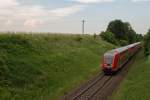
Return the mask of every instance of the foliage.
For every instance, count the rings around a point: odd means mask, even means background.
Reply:
[[[118,39],[125,39],[126,38],[125,35],[126,35],[125,30],[124,23],[120,20],[113,20],[115,21],[111,21],[109,24],[107,28],[107,31],[114,33],[114,34],[117,40]]]
[[[132,66],[131,69],[130,69],[128,74],[125,78],[123,82],[118,89],[119,90],[116,90],[113,94],[113,96],[109,99],[112,100],[149,100],[150,96],[149,94],[150,92],[150,84],[149,86],[150,82],[150,56],[148,57],[146,57],[143,55],[143,51],[139,53],[135,59],[133,64],[130,66]]]
[[[115,37],[116,41],[120,41],[117,43],[120,43],[120,45],[130,44],[138,41],[141,41],[142,37],[142,35],[139,35],[133,30],[131,25],[129,24],[131,23],[120,21],[122,20],[113,20],[115,21],[111,21],[108,26],[106,32],[106,33],[109,32],[113,33]],[[113,36],[112,38],[114,38]],[[121,40],[121,44],[120,42]]]
[[[95,40],[97,36],[95,32],[93,36]]]
[[[108,42],[110,42],[110,43],[118,45],[118,44],[113,33],[111,32],[101,32],[100,37],[101,35],[101,38]]]
[[[122,46],[124,46],[128,45],[128,41],[124,40],[119,40],[119,44]]]
[[[142,34],[136,34],[135,40],[137,41],[135,42],[143,41],[144,37],[143,38]]]
[[[149,30],[145,36],[144,37],[144,52],[145,56],[146,56],[150,55],[150,28]]]
[[[50,34],[52,35],[44,34],[5,34],[0,34],[0,100],[54,100],[63,95],[69,90],[73,88],[81,83],[81,81],[85,81],[87,79],[99,70],[100,60],[102,56],[105,51],[114,47],[115,46],[101,40],[100,38],[94,39],[93,36],[87,35],[68,35]]]

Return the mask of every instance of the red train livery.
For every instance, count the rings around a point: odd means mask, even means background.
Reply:
[[[123,66],[132,56],[136,54],[137,50],[138,52],[141,47],[141,43],[140,42],[136,42],[138,43],[131,44],[127,46],[122,47],[115,49],[112,50],[105,53],[103,58],[102,67],[103,70],[105,74],[106,72],[107,74],[115,72],[122,67],[123,67]]]

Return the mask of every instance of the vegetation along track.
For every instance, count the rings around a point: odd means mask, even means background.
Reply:
[[[65,98],[62,99],[67,100],[106,100],[110,95],[111,97],[111,95],[113,91],[119,84],[125,76],[127,73],[131,65],[135,58],[134,56],[132,60],[131,59],[124,65],[126,66],[122,68],[116,75],[110,76],[106,75],[103,73],[98,74],[97,76],[81,86],[81,87],[77,89],[69,94],[63,97]]]

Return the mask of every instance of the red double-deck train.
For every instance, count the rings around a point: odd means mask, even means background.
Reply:
[[[112,50],[105,53],[103,59],[102,66],[102,70],[103,68],[104,73],[109,74],[111,74],[117,71],[121,68],[122,68],[125,63],[134,55],[135,55],[138,50],[139,52],[140,47],[141,49],[141,44],[140,42],[136,42],[138,43],[131,44],[127,46],[122,47],[115,49]]]

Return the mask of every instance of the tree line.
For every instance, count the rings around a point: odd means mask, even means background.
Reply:
[[[101,32],[100,35],[102,39],[113,44],[120,46],[122,46],[137,42],[141,41],[143,44],[144,52],[145,56],[149,56],[150,54],[150,28],[147,33],[143,36],[140,34],[136,33],[136,31],[134,30],[129,22],[124,22],[121,20],[114,20],[110,22],[107,27],[106,31]]]
[[[144,52],[145,56],[149,56],[150,54],[150,28],[144,37],[144,46],[143,44],[144,48]]]
[[[128,22],[124,22],[121,20],[113,20],[115,21],[111,21],[108,25],[106,31],[101,32],[100,35],[104,40],[113,44],[122,46],[130,44],[136,42],[140,41],[144,38],[143,37],[141,34],[137,34],[133,28],[132,27],[130,23]]]

